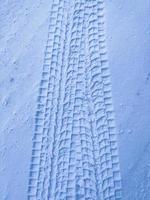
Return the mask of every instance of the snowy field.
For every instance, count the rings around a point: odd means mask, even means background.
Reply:
[[[27,199],[48,200],[48,189],[43,191],[40,197],[30,196],[29,191],[30,183],[32,187],[35,184],[29,182],[29,177],[32,169],[31,158],[33,155],[33,148],[35,133],[35,115],[37,111],[37,99],[39,92],[45,58],[46,45],[49,39],[52,35],[49,30],[52,0],[1,0],[0,5],[0,111],[0,125],[1,129],[0,152],[0,200],[25,200]],[[149,156],[150,150],[150,136],[149,132],[150,128],[150,66],[150,58],[149,54],[150,50],[150,24],[149,20],[150,6],[150,0],[125,0],[106,0],[104,16],[106,26],[104,31],[106,40],[106,47],[111,79],[113,106],[115,113],[115,118],[117,141],[119,148],[119,158],[122,183],[122,200],[150,200],[150,160]],[[88,187],[92,192],[88,193],[83,184],[85,183],[80,183],[82,187],[77,190],[79,194],[74,197],[57,197],[57,195],[49,198],[53,200],[58,199],[90,199],[99,200],[99,190],[103,192],[101,199],[109,200],[104,193],[104,188],[100,189],[99,182],[103,175],[99,175],[98,179],[89,177]],[[73,1],[72,1],[68,10],[70,23],[67,27],[67,38],[62,27],[61,35],[65,39],[61,42],[65,49],[64,62],[65,64],[69,52],[67,44],[71,41],[71,13],[73,13]],[[85,46],[82,51],[76,47],[77,56],[84,54],[89,67],[93,65],[90,61],[90,52],[86,49],[92,49],[88,43],[88,33],[90,24],[82,28],[84,37],[80,37],[81,42],[86,38]],[[102,1],[91,0],[87,2],[87,17],[90,12],[95,13],[95,10],[92,11],[90,6]],[[78,160],[84,159],[84,151],[79,147],[76,141],[76,157],[79,152]],[[90,169],[93,173],[99,170],[95,163],[91,158],[91,167]],[[65,70],[59,73],[58,78],[62,77],[65,84]],[[62,105],[61,98],[57,110],[62,113]],[[67,15],[65,11],[62,20],[65,26]],[[46,180],[47,185],[43,187],[51,187],[50,191],[54,191],[53,187],[49,186],[50,183]],[[57,181],[54,173],[50,182]],[[81,71],[82,76],[81,79],[90,80],[90,76],[85,78]],[[91,117],[89,120],[94,124],[93,115],[86,115]],[[93,179],[96,182],[95,187],[91,188]],[[68,189],[67,192],[73,194],[77,192]],[[117,200],[121,198],[114,195],[112,199]],[[54,163],[51,165],[55,173],[55,158]],[[59,112],[58,114],[57,126],[59,129]],[[86,112],[84,100],[82,109]],[[82,89],[84,84],[88,88],[85,83],[91,83],[82,81]],[[90,105],[94,104],[94,98],[92,98]],[[97,38],[102,39],[97,31]],[[80,70],[79,65],[75,63],[74,65]],[[56,88],[59,83],[59,79],[56,78],[57,83]],[[66,88],[72,87],[68,84],[66,83]],[[86,2],[83,0],[79,0],[75,2]],[[55,152],[57,155],[57,142]],[[79,116],[75,119],[79,122]],[[56,125],[52,123],[52,129]],[[54,98],[54,109],[56,107]],[[94,112],[89,105],[91,111],[89,112]],[[83,158],[80,158],[81,151]],[[34,187],[31,189],[34,194]],[[91,26],[91,31],[95,28]],[[64,95],[61,91],[59,95]],[[93,127],[88,129],[95,130]],[[83,92],[88,93],[86,89]],[[96,152],[93,157],[96,158]],[[81,173],[78,170],[77,175]],[[84,170],[82,175],[84,178]],[[113,181],[115,182],[118,176]],[[46,162],[49,163],[50,159]]]

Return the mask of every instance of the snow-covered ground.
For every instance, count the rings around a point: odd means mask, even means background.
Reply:
[[[111,72],[112,82],[113,98],[115,107],[117,127],[119,132],[120,152],[121,167],[123,183],[124,200],[131,199],[143,199],[148,200],[150,197],[150,160],[149,156],[150,148],[150,94],[150,55],[149,57],[150,49],[150,24],[148,19],[150,8],[150,0],[143,1],[137,0],[138,1],[131,0],[123,1],[107,0],[107,19],[108,35],[109,57]]]
[[[27,195],[30,162],[31,158],[32,140],[34,132],[34,121],[36,106],[36,102],[41,75],[44,55],[44,49],[47,37],[48,24],[50,5],[49,0],[39,0],[35,1],[27,0],[22,0],[16,1],[7,0],[5,1],[1,1],[0,12],[0,55],[0,70],[1,68],[0,77],[0,108],[1,118],[0,116],[1,134],[0,146],[1,154],[0,175],[1,179],[0,194],[2,200],[6,199],[15,200],[26,199]]]
[[[49,19],[49,15],[51,4],[51,0],[6,0],[0,2],[0,101],[0,125],[1,129],[0,152],[0,199],[5,200],[23,200],[27,199],[27,195],[33,135],[34,135],[34,120],[36,109],[36,104],[41,76],[48,31]],[[128,0],[124,1],[106,0],[106,14],[105,14],[107,26],[107,45],[111,74],[113,99],[116,116],[116,122],[118,133],[119,149],[119,153],[121,165],[122,179],[123,200],[146,200],[150,199],[150,161],[149,157],[150,149],[149,141],[150,119],[150,70],[149,66],[150,60],[149,54],[150,50],[150,25],[149,20],[150,0],[140,1]]]

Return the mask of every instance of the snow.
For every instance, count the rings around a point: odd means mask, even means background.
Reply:
[[[36,102],[41,74],[43,61],[44,49],[47,36],[49,8],[49,1],[34,1],[26,0],[24,1],[1,1],[0,12],[0,25],[1,29],[0,34],[0,70],[1,68],[0,77],[0,110],[1,116],[0,121],[1,131],[0,150],[1,154],[0,175],[1,179],[0,194],[0,198],[13,200],[26,199],[27,193],[29,170],[29,165],[31,158],[32,140],[34,132],[34,119],[36,108]]]
[[[150,50],[149,41],[150,43],[150,37],[149,33],[150,29],[150,24],[147,19],[149,14],[150,4],[149,0],[143,2],[138,0],[135,5],[135,0],[127,1],[106,1],[107,6],[107,19],[108,35],[109,57],[110,65],[111,69],[113,97],[116,115],[116,120],[119,134],[120,152],[121,167],[123,183],[123,193],[124,199],[150,199],[149,186],[149,149],[150,133],[149,135],[150,125],[150,119],[149,115],[150,111],[150,95],[149,91],[150,85],[149,76],[150,70],[149,66],[150,60],[149,54]]]
[[[29,177],[34,131],[36,107],[38,97],[44,57],[45,47],[48,35],[49,17],[52,2],[48,0],[18,0],[6,0],[1,2],[0,11],[0,109],[0,125],[1,129],[0,152],[0,198],[3,200],[26,200],[28,191]],[[150,127],[150,95],[149,91],[150,85],[150,71],[149,67],[150,59],[149,55],[150,49],[150,24],[148,20],[150,5],[150,0],[140,1],[128,0],[124,1],[106,0],[105,13],[107,28],[107,45],[109,64],[111,75],[112,91],[113,103],[115,110],[119,147],[119,156],[121,168],[123,200],[129,200],[134,199],[139,200],[143,199],[148,200],[150,197],[150,165],[149,156],[150,148],[149,143],[150,137],[149,133]],[[91,113],[92,122],[93,117]]]

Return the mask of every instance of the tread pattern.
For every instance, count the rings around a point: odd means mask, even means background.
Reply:
[[[76,0],[72,1],[66,0],[53,0],[50,15],[49,29],[42,74],[42,79],[40,85],[35,122],[35,132],[33,140],[33,146],[29,180],[28,195],[28,200],[121,200],[121,181],[114,115],[112,101],[110,78],[105,37],[104,4],[103,0]]]

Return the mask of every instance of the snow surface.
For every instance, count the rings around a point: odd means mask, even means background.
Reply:
[[[32,147],[32,141],[34,134],[34,120],[36,111],[37,97],[39,93],[39,86],[41,78],[45,47],[47,39],[49,20],[49,14],[51,6],[51,1],[47,0],[6,0],[1,2],[0,11],[0,92],[0,125],[1,129],[0,152],[0,199],[5,200],[23,200],[27,199],[27,195]],[[150,81],[150,71],[149,67],[150,59],[149,55],[150,45],[150,27],[149,18],[150,0],[140,1],[128,0],[124,1],[106,0],[105,13],[107,28],[107,46],[111,75],[113,100],[116,116],[116,124],[119,135],[118,139],[119,143],[119,154],[121,166],[123,200],[150,200],[150,163],[149,159],[150,147],[149,143],[150,137],[149,131],[150,129],[150,114],[150,95],[149,91]]]

